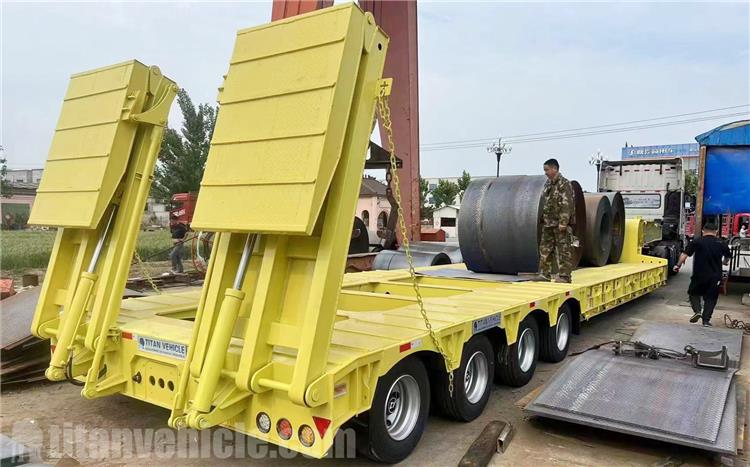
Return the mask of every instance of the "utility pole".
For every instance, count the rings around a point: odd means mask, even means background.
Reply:
[[[487,152],[496,154],[497,164],[496,177],[499,177],[499,168],[502,155],[508,153],[512,152],[512,147],[507,144],[502,142],[502,138],[500,136],[497,141],[487,147]]]
[[[604,160],[604,156],[601,150],[597,150],[596,154],[591,155],[589,161],[589,165],[595,165],[597,170],[596,187],[597,193],[600,189],[600,173],[602,161]]]

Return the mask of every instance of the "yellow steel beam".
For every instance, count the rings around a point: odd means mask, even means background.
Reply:
[[[55,339],[56,345],[46,374],[49,379],[58,380],[82,374],[91,364],[100,366],[109,328],[118,312],[163,132],[169,110],[177,89],[173,82],[162,76],[158,68],[146,66],[135,60],[75,75],[71,79],[40,187],[29,223],[59,227],[51,258],[32,325],[32,332],[37,336]],[[90,371],[85,396],[95,396],[98,372]],[[72,350],[77,342],[85,343],[76,359],[87,362],[89,366],[74,364]]]

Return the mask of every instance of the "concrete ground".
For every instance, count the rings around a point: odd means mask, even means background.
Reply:
[[[338,455],[345,457],[320,461],[299,456],[222,429],[186,435],[193,444],[182,442],[166,424],[169,411],[119,395],[90,401],[80,397],[80,388],[65,383],[59,384],[43,383],[10,390],[2,394],[0,415],[3,433],[37,451],[37,460],[55,464],[63,457],[62,465],[165,465],[332,465],[373,465],[362,459],[352,459],[351,443],[343,443]],[[633,466],[710,465],[716,460],[712,454],[698,450],[561,422],[527,416],[516,402],[551,378],[560,364],[540,363],[532,380],[526,387],[516,389],[494,386],[491,398],[482,416],[470,423],[462,424],[431,416],[425,434],[415,451],[404,464],[445,466],[456,465],[470,445],[488,422],[497,419],[511,421],[516,431],[508,450],[493,457],[490,465],[507,466],[568,465],[587,466]],[[692,314],[685,298],[690,272],[689,263],[678,276],[670,280],[667,286],[584,324],[582,334],[573,338],[570,351],[582,350],[595,344],[615,339],[626,339],[642,321],[656,321],[685,323]],[[750,308],[740,304],[740,292],[749,290],[738,286],[730,289],[731,295],[721,297],[714,316],[714,324],[722,327],[724,314],[750,322]],[[739,376],[744,382],[750,360],[746,354]],[[743,353],[749,352],[748,345],[743,345]]]

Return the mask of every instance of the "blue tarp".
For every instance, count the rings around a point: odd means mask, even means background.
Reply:
[[[704,215],[750,212],[750,146],[708,146],[705,167],[704,190],[704,200],[703,211]]]
[[[700,135],[695,138],[700,145],[707,146],[750,146],[750,120],[744,120],[723,125]]]

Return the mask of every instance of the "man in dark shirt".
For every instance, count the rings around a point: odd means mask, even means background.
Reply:
[[[185,225],[181,223],[179,223],[170,230],[172,230],[171,234],[173,243],[173,248],[170,254],[171,266],[172,264],[171,270],[173,274],[183,273],[184,271],[182,261],[184,254],[184,240],[187,233],[187,229]]]
[[[690,320],[692,324],[702,318],[703,326],[711,326],[710,320],[715,306],[717,302],[722,278],[722,265],[728,265],[731,255],[729,248],[721,239],[717,238],[717,229],[715,225],[707,223],[703,229],[702,237],[692,241],[681,255],[674,269],[677,273],[689,256],[694,256],[693,267],[693,272],[688,290],[689,300],[694,313]],[[701,298],[704,303],[701,307]]]

